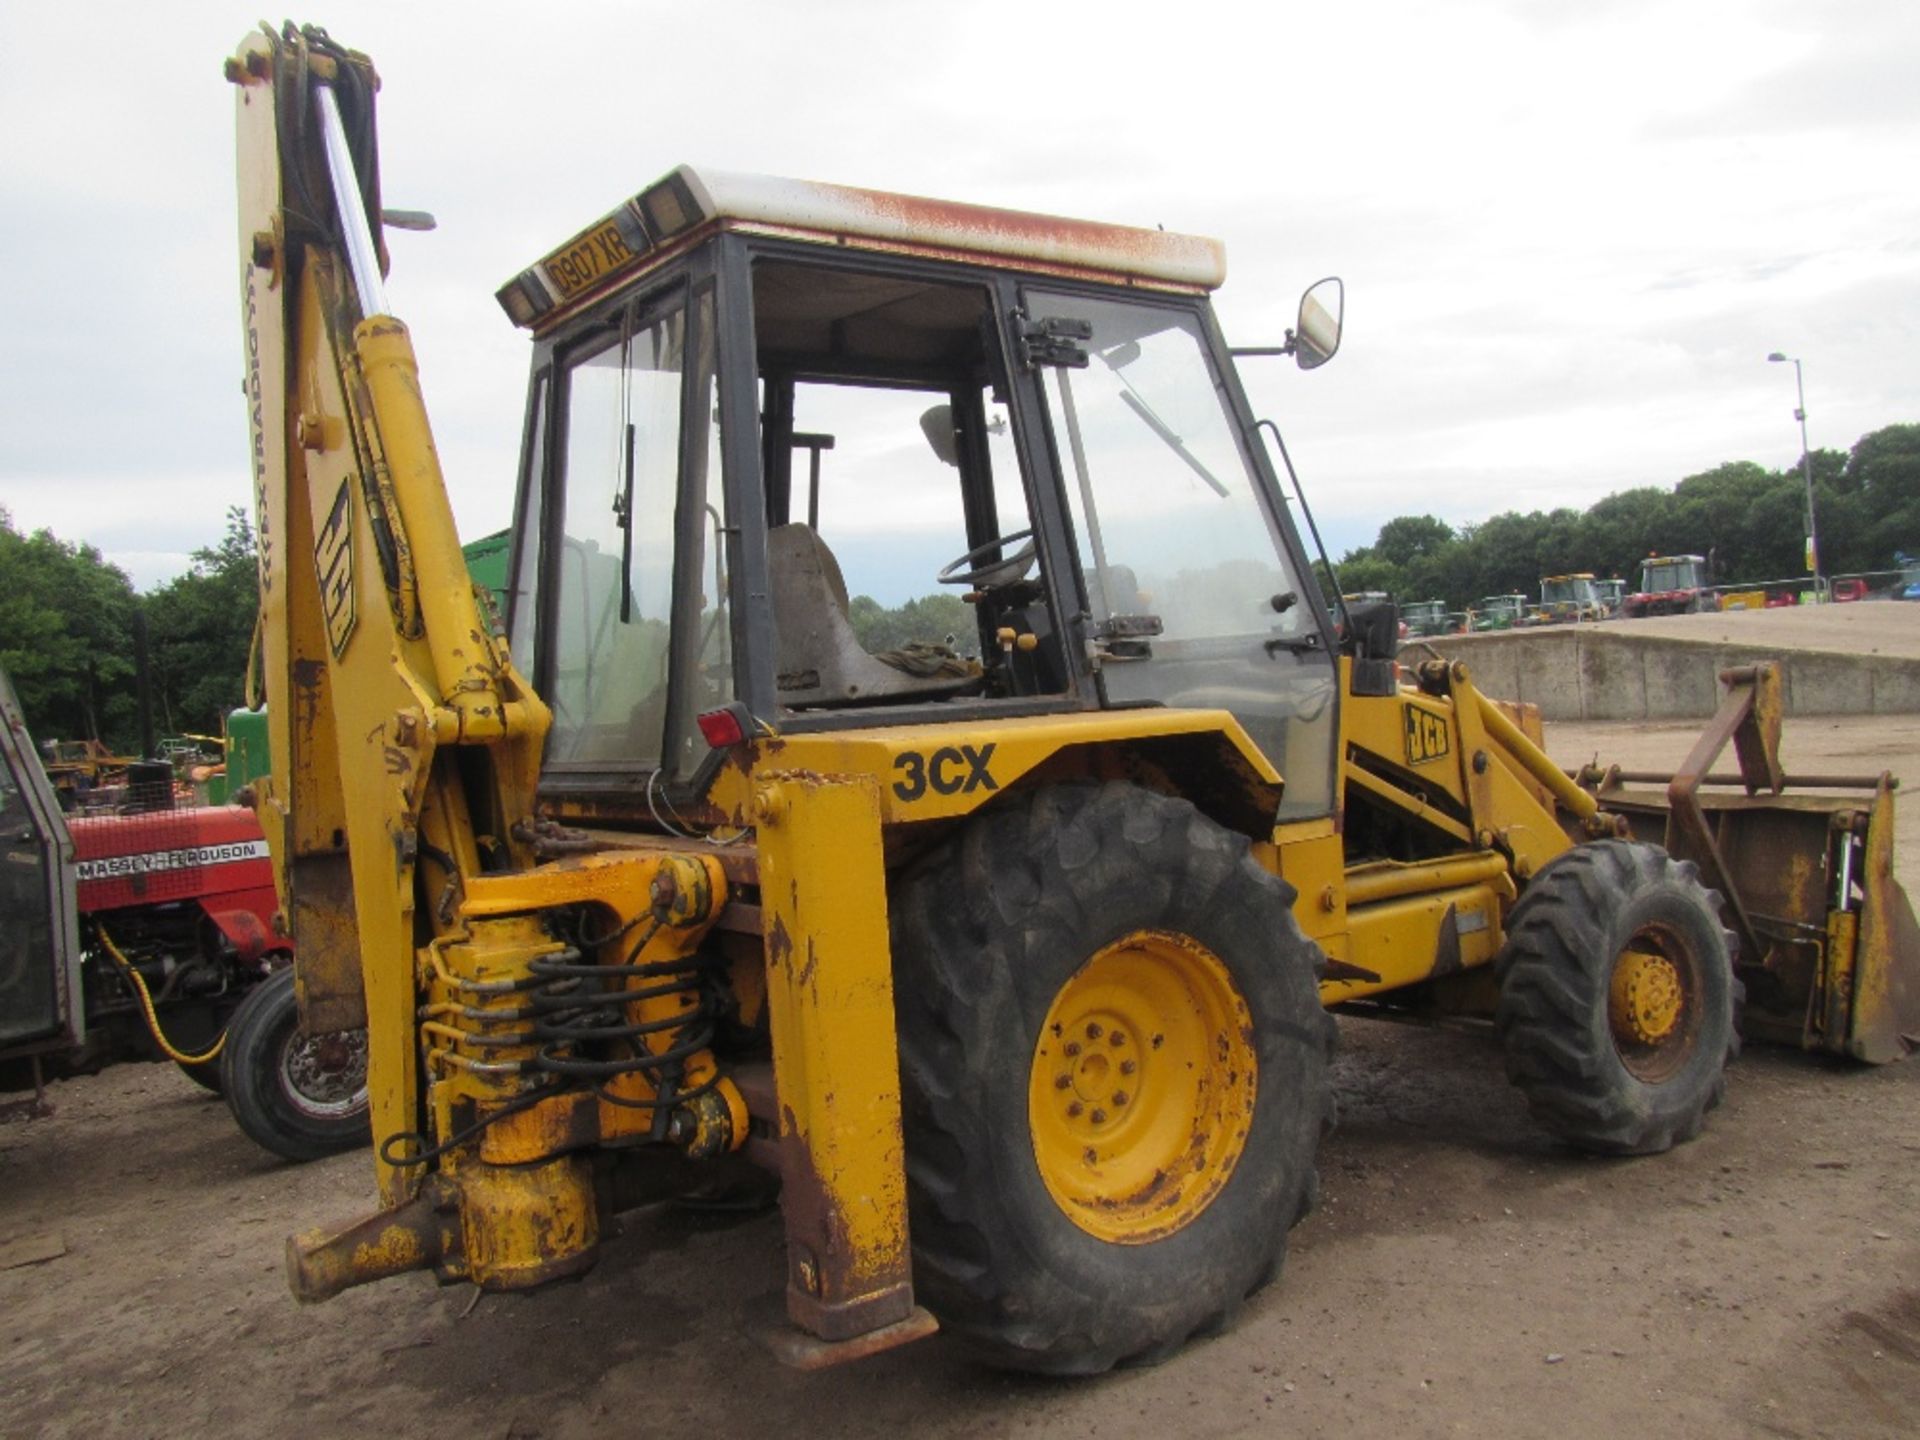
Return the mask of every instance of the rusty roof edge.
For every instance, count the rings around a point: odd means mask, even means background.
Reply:
[[[1225,282],[1225,246],[1217,239],[816,182],[682,166],[673,172],[696,198],[706,218],[728,219],[1045,262],[1124,275],[1133,275],[1211,290]]]

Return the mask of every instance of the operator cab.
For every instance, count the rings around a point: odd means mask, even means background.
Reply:
[[[508,284],[502,305],[536,336],[508,602],[512,654],[554,710],[541,792],[564,812],[639,819],[693,813],[718,764],[700,719],[728,709],[754,730],[786,733],[1150,705],[1230,710],[1285,778],[1284,819],[1332,810],[1337,688],[1330,630],[1206,300],[1225,267],[1216,242],[794,182],[696,172],[681,168]],[[1321,363],[1338,343],[1337,322],[1317,306],[1302,311],[1302,364]]]

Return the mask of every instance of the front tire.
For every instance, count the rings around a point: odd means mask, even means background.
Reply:
[[[1290,1229],[1317,1196],[1314,1156],[1332,1104],[1327,1074],[1335,1027],[1317,997],[1324,959],[1293,922],[1291,887],[1256,864],[1245,839],[1211,822],[1187,802],[1117,782],[1058,786],[1007,799],[905,873],[890,901],[916,1293],[948,1329],[991,1364],[1042,1373],[1084,1374],[1164,1359],[1192,1335],[1224,1329],[1248,1295],[1277,1273]]]
[[[310,1041],[301,1035],[291,967],[277,971],[256,986],[232,1015],[220,1061],[223,1090],[236,1123],[248,1137],[277,1156],[293,1161],[308,1161],[368,1144],[371,1137],[364,1030]]]
[[[1515,907],[1495,973],[1501,989],[1494,1023],[1506,1053],[1508,1077],[1525,1093],[1534,1116],[1563,1141],[1607,1155],[1657,1153],[1696,1136],[1724,1093],[1724,1066],[1739,1050],[1735,1014],[1742,990],[1731,969],[1733,936],[1719,923],[1718,898],[1699,883],[1694,867],[1651,845],[1611,840],[1578,845],[1541,869]]]

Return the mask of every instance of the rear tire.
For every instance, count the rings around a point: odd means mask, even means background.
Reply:
[[[915,1282],[918,1298],[979,1356],[1001,1368],[1082,1375],[1163,1360],[1192,1336],[1220,1331],[1281,1265],[1288,1231],[1317,1197],[1314,1155],[1332,1106],[1327,1073],[1335,1026],[1318,1001],[1324,958],[1293,922],[1291,888],[1254,862],[1247,843],[1180,800],[1116,782],[1058,786],[1008,798],[905,873],[890,900]]]
[[[285,967],[258,984],[234,1012],[220,1060],[222,1082],[227,1102],[240,1129],[260,1146],[285,1159],[302,1162],[367,1145],[371,1137],[364,1031],[309,1041],[300,1035],[293,969]],[[335,1069],[325,1064],[327,1050],[338,1047],[344,1059]]]
[[[1510,917],[1506,946],[1495,964],[1500,993],[1495,1020],[1511,1080],[1524,1092],[1534,1116],[1558,1137],[1580,1148],[1607,1154],[1657,1153],[1696,1136],[1724,1093],[1724,1066],[1739,1050],[1735,1016],[1742,990],[1732,971],[1733,936],[1719,922],[1719,896],[1701,886],[1692,863],[1675,861],[1658,846],[1609,840],[1580,845],[1552,861],[1530,883]]]

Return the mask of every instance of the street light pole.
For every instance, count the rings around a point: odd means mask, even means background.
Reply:
[[[1769,354],[1768,361],[1779,363],[1791,360],[1795,370],[1796,380],[1797,405],[1794,415],[1800,426],[1802,438],[1802,465],[1806,494],[1806,559],[1813,576],[1816,597],[1823,591],[1816,525],[1814,491],[1807,430],[1802,365],[1800,360],[1777,351]]]

